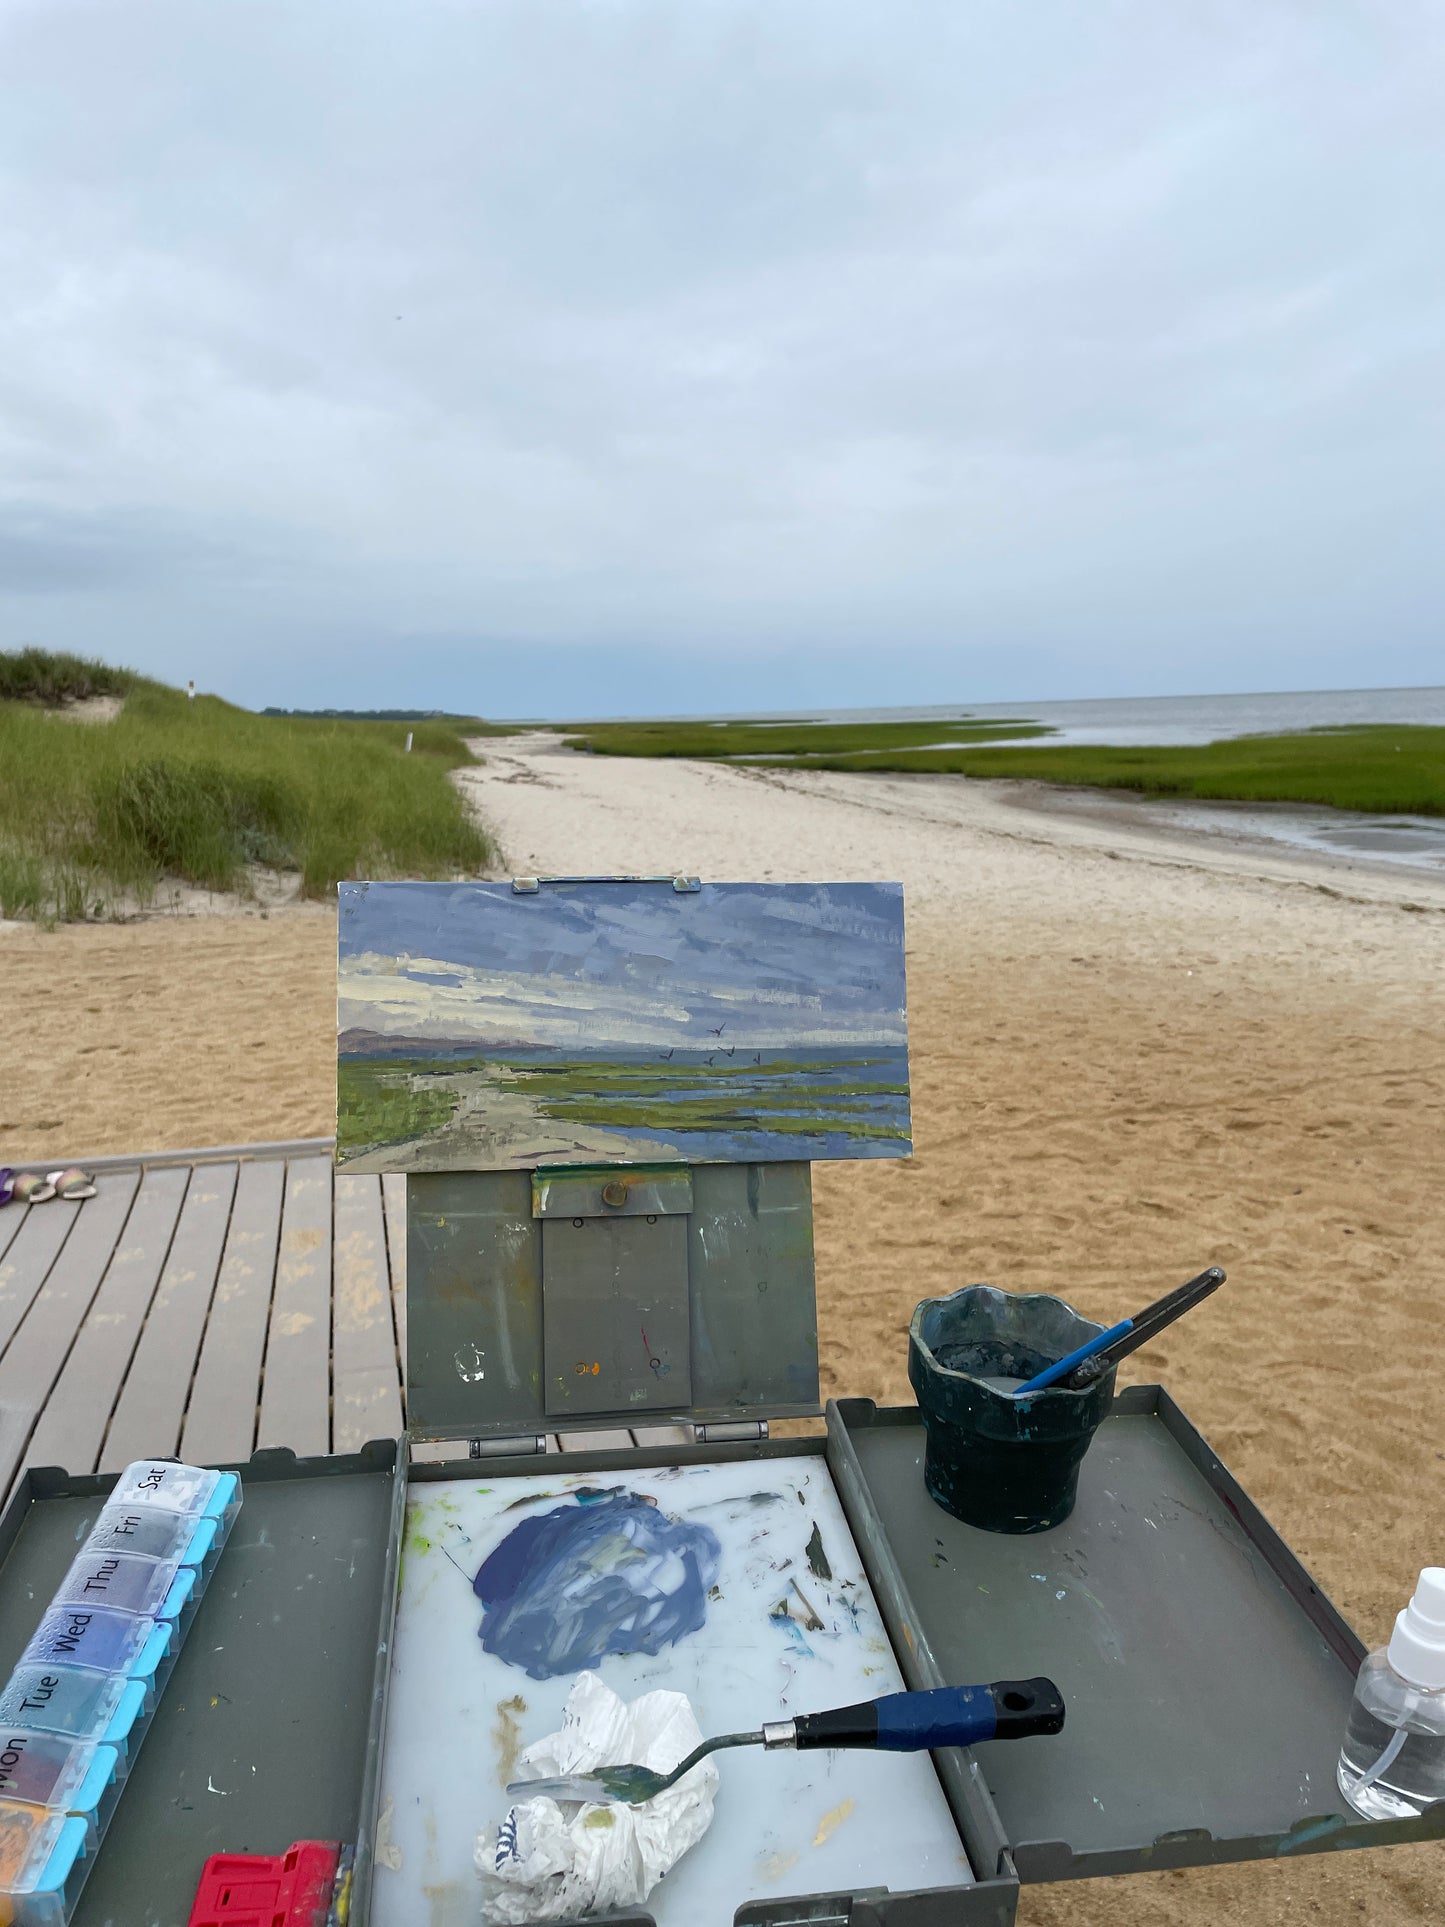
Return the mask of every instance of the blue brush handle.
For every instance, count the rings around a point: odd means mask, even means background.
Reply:
[[[1014,1390],[1013,1396],[1019,1398],[1048,1388],[1066,1376],[1082,1363],[1133,1329],[1134,1321],[1127,1318],[1099,1334],[1043,1370]]]
[[[983,1684],[894,1694],[881,1698],[877,1703],[877,1747],[881,1750],[912,1751],[990,1741],[997,1730],[997,1711],[991,1689]]]
[[[795,1718],[793,1743],[797,1748],[856,1747],[908,1752],[1060,1731],[1064,1722],[1063,1700],[1056,1685],[1048,1678],[1039,1678],[899,1693],[868,1702]]]

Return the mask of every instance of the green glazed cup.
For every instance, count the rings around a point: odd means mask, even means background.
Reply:
[[[1063,1300],[1044,1294],[1009,1294],[986,1285],[971,1285],[943,1298],[925,1300],[916,1308],[910,1328],[909,1373],[926,1431],[925,1483],[932,1498],[955,1517],[986,1530],[1014,1534],[1040,1533],[1065,1521],[1075,1505],[1079,1466],[1112,1401],[1115,1372],[1112,1366],[1083,1391],[1052,1387],[1021,1399],[987,1381],[997,1376],[1026,1380],[1105,1329],[1084,1318]]]

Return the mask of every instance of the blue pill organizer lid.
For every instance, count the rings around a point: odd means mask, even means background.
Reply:
[[[8,1904],[14,1927],[64,1927],[93,1842],[86,1818],[27,1803],[0,1799],[0,1903]]]
[[[64,1806],[67,1813],[85,1821],[91,1846],[98,1846],[103,1828],[107,1824],[123,1780],[128,1770],[128,1762],[118,1749],[106,1744],[76,1751],[89,1755],[82,1776],[63,1801],[55,1796],[50,1800],[52,1807]],[[103,1802],[113,1795],[104,1814],[99,1812]]]
[[[85,1550],[72,1564],[54,1594],[54,1606],[95,1607],[147,1617],[175,1617],[176,1613],[166,1613],[165,1606],[179,1573],[183,1570],[174,1560],[157,1560],[133,1554]]]
[[[111,1674],[65,1664],[32,1664],[17,1666],[0,1695],[0,1726],[12,1726],[84,1740],[110,1741],[127,1731],[144,1704],[145,1687],[121,1674]]]
[[[109,1503],[101,1512],[86,1539],[84,1551],[126,1553],[189,1565],[202,1565],[215,1545],[219,1520],[209,1515],[186,1515],[163,1507],[141,1504],[130,1506]]]
[[[71,1737],[11,1727],[0,1728],[0,1800],[44,1807],[82,1816],[89,1822],[93,1837],[98,1840],[97,1812],[109,1792],[124,1778],[128,1763],[114,1746],[76,1741]]]
[[[192,1516],[209,1516],[221,1520],[233,1517],[241,1502],[240,1482],[236,1475],[162,1460],[133,1462],[119,1474],[107,1505],[149,1505]]]
[[[70,1665],[152,1681],[175,1646],[175,1625],[99,1607],[87,1608],[68,1605],[51,1606],[20,1657],[20,1667]]]
[[[143,1684],[146,1690],[148,1706],[152,1704],[161,1673],[169,1670],[168,1663],[173,1657],[176,1650],[175,1625],[173,1621],[151,1622],[151,1629],[138,1656],[128,1669],[129,1677]]]

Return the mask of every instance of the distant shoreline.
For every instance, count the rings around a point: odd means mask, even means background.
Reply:
[[[1050,727],[1065,741],[1084,740],[1074,732],[1089,729],[1088,741],[1151,744],[1214,740],[1222,736],[1303,729],[1322,724],[1412,721],[1445,725],[1445,684],[1164,696],[1108,696],[1073,698],[1024,698],[979,703],[964,696],[951,703],[841,708],[821,705],[811,709],[740,712],[710,711],[639,717],[622,713],[574,721],[564,718],[490,718],[491,727],[515,731],[574,732],[588,722],[705,726],[717,724],[822,724],[844,726],[967,719],[986,724],[1021,718]]]

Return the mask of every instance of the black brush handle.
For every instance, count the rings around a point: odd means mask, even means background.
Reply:
[[[1075,1368],[1064,1382],[1071,1390],[1085,1389],[1123,1358],[1152,1340],[1158,1333],[1208,1296],[1227,1280],[1223,1268],[1211,1267],[1164,1296],[1136,1316],[1129,1331]]]

